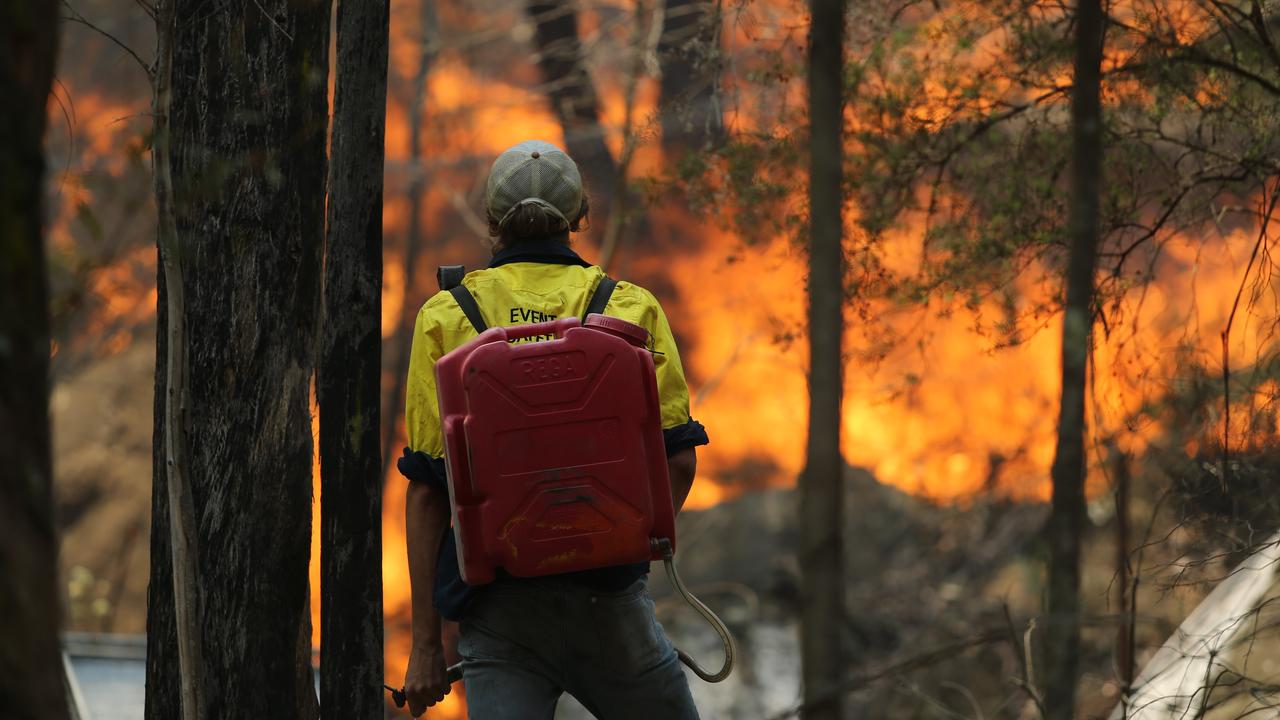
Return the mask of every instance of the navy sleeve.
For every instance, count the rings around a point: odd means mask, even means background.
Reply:
[[[709,444],[709,438],[703,424],[691,418],[686,423],[663,430],[666,452],[669,457],[680,451],[690,448]]]
[[[444,458],[436,458],[420,451],[412,451],[406,446],[403,451],[403,455],[397,462],[397,470],[411,482],[422,482],[432,487],[443,490],[447,489],[447,474]]]
[[[438,612],[447,620],[456,621],[463,619],[467,608],[476,595],[478,589],[468,585],[462,580],[458,560],[456,538],[452,528],[447,528],[444,532],[437,560],[437,571],[433,593],[433,600]]]

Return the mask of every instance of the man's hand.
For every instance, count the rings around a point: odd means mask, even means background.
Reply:
[[[450,690],[441,638],[441,620],[433,603],[432,590],[434,584],[438,549],[449,521],[449,502],[447,492],[442,488],[432,488],[423,482],[411,482],[406,494],[406,532],[411,594],[413,644],[405,679],[404,690],[411,714],[416,717],[441,700]]]
[[[442,645],[437,641],[434,645],[420,646],[415,645],[411,652],[404,680],[404,691],[411,715],[416,718],[440,701],[449,693],[451,688],[447,676],[446,662]]]

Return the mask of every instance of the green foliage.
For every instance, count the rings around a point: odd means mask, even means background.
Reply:
[[[680,193],[695,212],[713,214],[724,227],[734,230],[748,243],[760,241],[782,233],[792,233],[802,227],[803,210],[796,207],[797,199],[803,197],[803,178],[797,179],[794,172],[798,154],[804,152],[805,144],[798,138],[786,136],[769,138],[738,137],[707,153],[686,155],[677,167],[676,173],[664,181],[650,180],[650,186],[668,187]]]
[[[859,334],[858,360],[874,362],[929,335],[927,328],[900,318],[964,311],[994,348],[1023,343],[1059,315],[1067,244],[1074,27],[1070,4],[1032,1],[946,0],[928,4],[897,0],[876,6],[860,6],[851,17],[845,81],[846,295]],[[1177,346],[1155,350],[1138,338],[1140,311],[1160,268],[1194,261],[1169,259],[1169,243],[1209,256],[1225,252],[1225,236],[1260,226],[1260,203],[1280,178],[1280,54],[1272,38],[1275,18],[1251,18],[1253,3],[1224,0],[1136,0],[1110,5],[1103,64],[1104,174],[1095,319],[1115,368],[1150,394],[1141,411],[1104,430],[1121,433],[1152,425],[1177,428],[1181,438],[1152,448],[1149,468],[1179,458],[1194,470],[1202,460],[1179,449],[1190,436],[1203,448],[1216,431],[1222,400],[1221,368],[1212,371],[1192,316],[1164,320],[1161,342]],[[803,47],[786,41],[731,63],[738,95],[725,101],[749,119],[716,151],[691,155],[669,176],[651,183],[683,194],[699,215],[716,218],[750,245],[782,239],[806,247],[808,147],[806,109],[786,104],[804,96]],[[1263,374],[1234,370],[1231,393],[1250,394],[1268,381]],[[1272,467],[1257,448],[1237,458],[1240,474]],[[1269,259],[1246,274],[1240,259],[1241,283],[1275,289],[1258,275]],[[1278,349],[1267,345],[1248,361],[1266,365]],[[1148,377],[1153,360],[1177,377]],[[1165,295],[1194,292],[1194,288],[1163,287]],[[1275,435],[1265,421],[1247,431]]]
[[[1067,7],[1057,3],[954,0],[924,6],[907,0],[859,10],[849,27],[845,189],[854,210],[849,234],[851,299],[865,303],[978,303],[1008,295],[1015,278],[1021,287],[1053,287],[1065,256],[1073,24]],[[1194,0],[1175,13],[1169,3],[1144,0],[1112,8],[1104,64],[1105,164],[1099,308],[1119,309],[1126,294],[1150,279],[1149,266],[1164,242],[1180,233],[1202,232],[1222,221],[1223,207],[1243,208],[1280,166],[1280,88],[1269,79],[1280,76],[1280,58],[1268,34],[1251,24],[1246,3],[1240,13],[1222,11],[1222,3]],[[803,239],[807,166],[805,116],[784,104],[754,125],[772,129],[738,134],[716,152],[688,158],[668,181],[686,195],[697,209],[716,215],[750,242],[783,234]],[[799,50],[785,44],[760,54],[745,72],[744,96],[785,97],[787,84],[802,82]],[[885,263],[886,239],[919,236],[923,251],[913,266]],[[1038,316],[1057,308],[1038,297],[1014,305]],[[1227,223],[1250,223],[1247,208]],[[1204,30],[1189,37],[1188,22]]]

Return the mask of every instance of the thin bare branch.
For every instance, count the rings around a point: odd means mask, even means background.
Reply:
[[[83,25],[104,37],[128,54],[138,65],[150,80],[154,80],[154,71],[151,65],[145,62],[135,51],[116,36],[88,20],[66,0],[63,0],[63,6],[72,14],[63,16],[63,19]],[[149,15],[154,19],[154,10]]]

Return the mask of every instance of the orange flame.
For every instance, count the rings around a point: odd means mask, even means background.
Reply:
[[[993,306],[910,309],[878,302],[871,311],[921,344],[894,348],[877,364],[860,362],[867,340],[853,315],[848,318],[842,449],[850,462],[870,468],[881,481],[944,502],[990,489],[1019,498],[1046,498],[1058,417],[1060,321],[1027,330],[1022,344],[997,350],[972,331],[979,315],[1004,312]],[[706,424],[713,442],[700,451],[701,472],[687,507],[705,508],[758,486],[790,486],[803,467],[807,416],[805,317],[805,257],[784,239],[743,249],[735,236],[672,208],[662,208],[653,221],[686,242],[664,261],[638,247],[624,252],[624,277],[657,278],[667,273],[675,294],[661,298],[683,345],[695,416]],[[1136,422],[1144,403],[1165,390],[1188,355],[1211,366],[1220,358],[1220,340],[1257,228],[1204,237],[1185,235],[1170,240],[1156,269],[1157,283],[1128,293],[1125,329],[1098,329],[1090,400],[1092,437],[1114,436],[1125,449],[1140,450],[1163,430],[1152,422]],[[510,68],[484,68],[469,56],[475,50],[444,39],[428,80],[422,165],[408,157],[408,110],[402,97],[389,94],[386,144],[389,179],[423,172],[428,179],[423,216],[434,253],[424,253],[422,267],[453,260],[477,241],[455,218],[458,197],[466,198],[471,180],[456,169],[531,136],[562,143],[562,130],[539,91],[532,61]],[[110,354],[132,341],[127,329],[153,319],[155,251],[146,241],[89,276],[89,293],[100,300],[80,340]],[[387,683],[399,687],[408,656],[409,587],[404,526],[404,485],[393,479],[384,498],[382,571],[388,632],[385,654]],[[76,93],[80,153],[108,173],[122,174],[132,126],[115,119],[138,114],[147,99],[119,102],[104,94]],[[725,39],[735,53],[760,43],[779,45],[798,41],[794,2],[753,2],[740,16],[725,18]],[[735,129],[768,132],[775,117],[752,108],[804,107],[803,82],[790,81],[755,91],[731,72],[723,85],[745,97],[725,113]],[[389,249],[384,264],[382,335],[389,338],[429,293],[429,276],[416,267],[412,283],[401,255]],[[77,209],[98,199],[76,171],[56,177],[61,196],[49,235],[53,249],[71,249],[77,245]],[[1257,319],[1280,311],[1274,296],[1261,294],[1252,312],[1239,317],[1229,342],[1234,365],[1249,363],[1271,343],[1270,326]],[[623,144],[623,63],[606,57],[608,72],[596,73],[606,142],[616,156]],[[391,68],[393,84],[414,76],[418,58],[417,9],[399,3],[393,8]],[[647,143],[656,130],[657,82],[648,77],[641,82],[632,116]],[[389,180],[383,222],[388,240],[403,237],[409,212],[402,188]],[[887,239],[887,261],[905,272],[918,262],[918,226]],[[919,120],[942,122],[936,103],[954,90],[931,80],[924,87]],[[318,526],[312,541],[312,617],[318,645],[320,601]],[[630,27],[602,23],[596,13],[583,26],[625,49]],[[633,176],[656,172],[664,159],[651,142],[635,157]],[[1027,284],[1017,289],[1028,305],[1050,300],[1056,289]],[[463,717],[464,705],[455,693],[434,716]],[[499,28],[522,23],[518,8],[499,18]],[[974,55],[990,54],[996,37],[975,44]],[[1193,17],[1175,26],[1194,34]],[[313,468],[318,497],[319,463]]]

